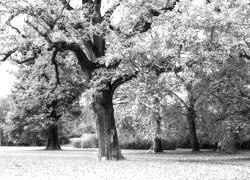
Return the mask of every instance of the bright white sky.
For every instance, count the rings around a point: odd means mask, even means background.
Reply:
[[[3,97],[11,93],[11,87],[12,87],[15,80],[15,79],[14,75],[11,75],[12,70],[13,71],[16,71],[17,69],[17,67],[8,62],[5,62],[0,65],[0,97]]]

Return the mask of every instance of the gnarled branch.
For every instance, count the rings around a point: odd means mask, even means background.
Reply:
[[[134,73],[124,75],[113,81],[111,85],[111,94],[113,94],[118,87],[122,84],[130,80],[138,75],[139,71],[137,71],[133,72]]]
[[[55,86],[52,88],[51,92],[55,92],[53,91],[58,87],[56,86],[60,85],[60,81],[59,74],[58,65],[56,61],[56,56],[58,52],[58,49],[55,49],[52,56],[51,61],[52,65],[54,65],[56,78]]]
[[[16,63],[21,64],[22,64],[33,61],[38,57],[37,53],[34,53],[32,57],[26,59],[21,61],[15,61]]]
[[[82,49],[80,45],[76,43],[69,43],[62,41],[61,42],[57,42],[53,43],[51,47],[47,49],[50,51],[54,48],[58,49],[57,50],[62,52],[68,50],[73,52],[78,60],[79,65],[80,65],[82,70],[85,72],[91,73],[92,72],[97,68],[98,64],[89,60],[89,59]]]
[[[6,53],[2,54],[0,54],[0,55],[4,55],[4,56],[0,61],[2,61],[2,62],[7,60],[10,56],[18,50],[18,48],[15,48],[11,50]]]

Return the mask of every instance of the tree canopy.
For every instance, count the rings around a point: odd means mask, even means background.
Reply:
[[[195,127],[205,121],[206,128],[213,128],[206,122],[211,122],[216,126],[219,122],[221,129],[232,129],[222,138],[213,141],[222,142],[224,137],[230,136],[234,137],[235,132],[248,124],[249,116],[249,70],[250,48],[250,17],[249,2],[245,0],[191,0],[161,0],[157,1],[145,0],[113,1],[109,4],[100,0],[85,0],[81,2],[81,6],[75,7],[68,1],[64,0],[50,1],[46,0],[28,1],[5,0],[0,3],[0,23],[1,27],[0,56],[1,61],[11,60],[27,69],[22,72],[28,83],[21,83],[15,93],[18,98],[25,101],[15,102],[24,104],[20,105],[27,110],[32,107],[28,114],[32,114],[32,111],[39,112],[40,116],[45,113],[56,100],[57,104],[54,109],[67,106],[72,103],[70,92],[79,97],[81,93],[88,91],[91,95],[91,105],[94,112],[97,124],[97,132],[99,140],[99,159],[123,159],[120,151],[114,115],[113,100],[121,85],[136,78],[122,94],[130,93],[130,88],[136,91],[135,98],[129,98],[136,100],[133,107],[138,108],[139,115],[154,121],[161,118],[167,108],[162,103],[167,97],[174,100],[177,105],[184,109],[177,112],[185,114],[190,131],[190,138],[193,150],[200,150]],[[130,110],[124,110],[124,114],[133,112]],[[20,94],[25,91],[25,98]],[[145,123],[146,127],[150,127],[149,123]],[[149,111],[143,111],[150,106]],[[179,92],[185,96],[180,97]],[[26,100],[31,95],[32,99]],[[76,83],[84,82],[80,85]]]

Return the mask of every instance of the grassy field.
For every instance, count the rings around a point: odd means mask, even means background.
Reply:
[[[97,180],[101,179],[110,180],[122,179],[145,180],[161,180],[178,179],[183,180],[188,179],[192,180],[219,179],[229,179],[250,180],[250,151],[242,151],[236,155],[228,155],[220,154],[209,151],[204,151],[195,154],[190,152],[190,150],[183,150],[179,149],[175,151],[166,151],[160,154],[154,154],[141,150],[123,150],[123,154],[127,159],[123,161],[103,161],[101,162],[97,161],[97,149],[74,149],[66,147],[61,151],[45,151],[39,147],[0,147],[0,180],[11,179],[55,179],[76,179]]]

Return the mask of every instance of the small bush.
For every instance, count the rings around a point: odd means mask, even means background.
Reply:
[[[136,140],[132,141],[126,141],[120,142],[120,147],[123,149],[146,149],[144,150],[150,149],[152,145],[152,141],[151,141],[147,139],[141,139],[137,138]],[[174,150],[176,147],[176,143],[173,141],[168,141],[164,139],[161,140],[162,146],[162,148],[165,150]]]
[[[98,140],[96,136],[97,135],[92,135],[88,137],[83,138],[85,137],[83,137],[82,146],[84,148],[97,148],[98,146]]]
[[[74,138],[74,142],[73,140],[72,143],[73,147],[78,148],[82,148],[82,139],[80,138],[76,138],[78,139]]]
[[[73,138],[71,139],[73,147],[78,148],[97,148],[98,146],[98,140],[95,134],[83,134],[81,138]]]
[[[187,148],[191,148],[191,144],[190,144],[189,140],[185,140],[187,139],[183,140],[177,140],[176,143],[176,148],[183,148],[183,149]]]
[[[243,141],[240,145],[240,147],[241,149],[250,150],[250,140],[246,140],[248,141]]]
[[[140,140],[142,139],[137,139],[136,141],[128,142],[130,141],[122,142],[120,143],[120,147],[123,149],[149,149],[151,146],[151,142],[147,140],[144,139]]]
[[[62,146],[63,145],[70,143],[70,139],[67,137],[64,136],[59,138],[59,142]]]
[[[164,150],[175,150],[176,148],[176,142],[168,140],[162,139],[161,138],[161,143],[163,151]]]

